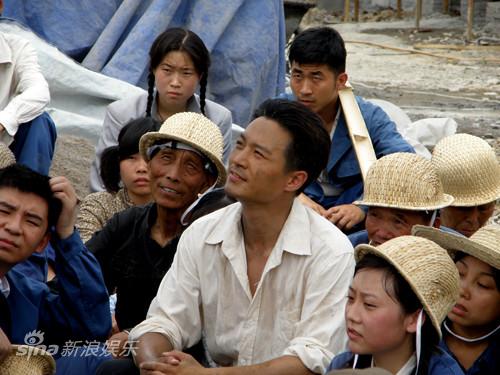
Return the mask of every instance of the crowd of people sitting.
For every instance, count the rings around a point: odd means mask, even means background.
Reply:
[[[151,46],[147,93],[117,101],[108,106],[90,175],[91,193],[80,201],[67,177],[48,177],[56,136],[54,123],[44,109],[50,96],[31,45],[16,36],[0,33],[0,345],[0,367],[7,362],[17,374],[12,357],[20,356],[18,344],[53,346],[56,374],[340,374],[345,369],[394,374],[471,375],[500,373],[500,226],[489,222],[500,194],[500,164],[492,147],[479,137],[459,133],[440,140],[434,148],[431,160],[417,155],[382,108],[356,97],[377,157],[363,180],[338,93],[347,84],[346,51],[342,37],[332,27],[311,28],[297,35],[289,49],[292,93],[263,101],[237,139],[232,139],[232,118],[230,110],[206,98],[210,56],[201,38],[191,31],[173,27],[160,34]]]

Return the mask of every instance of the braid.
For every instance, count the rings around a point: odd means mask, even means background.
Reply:
[[[155,76],[151,71],[148,75],[148,94],[146,112],[146,117],[152,117],[151,114],[151,110],[153,101],[154,89]]]
[[[200,80],[200,105],[201,113],[206,116],[205,111],[205,103],[206,105],[205,99],[206,95],[207,79],[207,72],[205,72],[202,76]]]

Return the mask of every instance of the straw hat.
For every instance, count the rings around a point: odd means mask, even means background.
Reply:
[[[0,143],[0,169],[16,163],[15,156],[7,145],[1,142]]]
[[[456,134],[444,138],[436,145],[433,151],[432,163],[441,179],[445,192],[454,196],[455,200],[451,206],[476,206],[492,202],[500,197],[500,165],[493,150],[487,142],[478,137],[467,134]]]
[[[51,375],[55,374],[56,363],[49,353],[42,349],[25,345],[12,345],[11,351],[9,355],[0,365],[0,375]],[[29,356],[22,353],[29,353]]]
[[[401,236],[392,239],[376,247],[369,245],[358,245],[355,249],[355,255],[357,262],[366,255],[371,253],[384,259],[394,266],[397,270],[406,280],[421,302],[440,337],[441,337],[441,323],[455,303],[459,295],[459,277],[457,268],[445,249],[433,242],[424,238],[412,236]]]
[[[354,204],[360,205],[393,208],[418,211],[429,210],[434,210],[448,206],[452,203],[453,197],[443,193],[443,188],[439,178],[430,161],[416,154],[408,153],[394,153],[383,157],[373,163],[368,172],[364,184],[364,195],[362,200],[355,201]]]
[[[463,236],[459,233],[455,234],[429,227],[418,225],[414,226],[412,230],[413,235],[426,238],[433,241],[449,251],[453,255],[455,251],[463,252],[476,258],[484,262],[497,269],[500,269],[500,225],[495,224],[491,224],[481,228],[469,238]]]
[[[144,159],[148,160],[147,149],[160,140],[175,140],[191,146],[200,152],[213,162],[217,168],[218,174],[217,185],[219,186],[224,184],[226,177],[226,171],[222,161],[223,149],[223,137],[217,125],[201,114],[190,112],[182,112],[171,116],[163,123],[158,132],[148,132],[141,137],[139,147],[140,152]]]

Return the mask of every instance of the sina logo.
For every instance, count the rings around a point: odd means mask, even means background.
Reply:
[[[32,330],[34,331],[29,332],[25,335],[24,340],[25,344],[32,346],[36,346],[41,344],[43,342],[44,338],[44,333],[41,331]]]

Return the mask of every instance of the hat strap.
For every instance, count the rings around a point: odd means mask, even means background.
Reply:
[[[418,374],[419,364],[421,352],[421,339],[422,341],[421,334],[423,315],[423,308],[421,308],[417,319],[416,340],[416,365],[415,374]]]
[[[500,329],[500,325],[497,326],[497,327],[487,334],[477,338],[467,338],[459,335],[454,332],[450,329],[445,321],[443,324],[444,327],[447,332],[456,338],[462,341],[470,343],[481,341],[489,337],[499,330]]]
[[[356,354],[355,353],[353,363],[353,367],[351,368],[355,369],[359,358],[359,356],[360,355]]]
[[[203,197],[204,196],[213,190],[217,184],[217,180],[215,183],[204,192],[201,194],[199,194],[198,198],[185,210],[180,219],[180,223],[185,226],[189,224],[189,222],[185,220],[188,215],[196,206]]]
[[[434,210],[429,224],[428,225],[429,227],[433,227],[435,222],[438,210]]]

